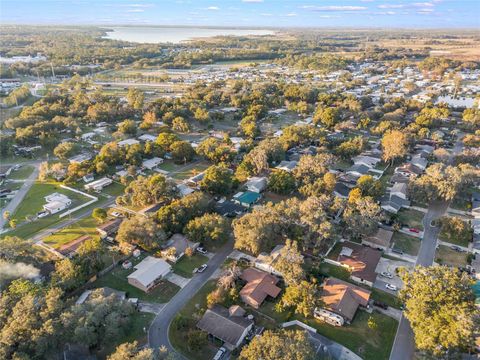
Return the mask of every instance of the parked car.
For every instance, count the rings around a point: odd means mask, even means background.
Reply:
[[[50,214],[46,211],[41,211],[37,213],[37,217],[39,218],[42,218],[47,216]]]
[[[392,252],[402,255],[405,253],[402,251],[402,250],[394,248],[392,248]]]
[[[385,285],[386,289],[393,291],[397,291],[398,290],[397,286],[396,286],[392,284],[386,283]]]
[[[122,268],[128,270],[126,269],[131,269],[133,265],[131,261],[127,260],[122,263]]]
[[[226,352],[226,349],[223,347],[221,347],[217,352],[214,357],[213,360],[219,360],[223,358]]]
[[[204,264],[199,267],[194,269],[193,272],[194,273],[202,273],[207,268],[207,264]]]
[[[112,216],[117,218],[121,216],[121,213],[117,212],[118,211],[113,211],[111,214]]]
[[[450,247],[452,248],[450,249],[454,249],[452,250],[459,252],[464,252],[464,250],[458,246],[454,245]]]
[[[383,309],[386,310],[388,309],[388,305],[380,301],[374,300],[374,305]]]
[[[197,252],[201,253],[202,254],[207,254],[207,252],[204,248],[199,246],[199,247],[196,248]]]
[[[409,231],[414,233],[418,233],[416,234],[420,233],[420,230],[415,228],[409,228]]]
[[[380,275],[386,278],[392,279],[393,277],[394,276],[390,273],[385,271],[383,273],[382,271]]]

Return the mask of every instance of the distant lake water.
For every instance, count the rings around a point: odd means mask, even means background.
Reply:
[[[233,28],[229,29],[211,28],[176,27],[111,27],[112,31],[108,31],[104,38],[118,40],[140,43],[178,43],[198,38],[204,38],[218,36],[235,36],[258,35],[272,35],[275,31],[256,29],[237,29]]]

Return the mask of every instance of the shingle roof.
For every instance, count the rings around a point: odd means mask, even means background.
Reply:
[[[280,293],[281,289],[275,285],[279,280],[274,276],[259,270],[253,268],[249,268],[244,270],[241,276],[242,279],[247,282],[247,283],[240,292],[240,295],[250,298],[260,305],[263,302],[267,296],[276,297]]]
[[[342,250],[341,254],[339,255],[338,260],[340,263],[344,264],[353,269],[350,275],[372,282],[374,282],[376,278],[376,274],[375,270],[381,257],[381,251],[376,250],[362,245],[346,241],[343,243],[343,247],[351,251],[348,254]]]

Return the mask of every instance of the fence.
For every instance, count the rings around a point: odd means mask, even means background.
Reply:
[[[293,321],[286,322],[282,324],[283,329],[284,328],[296,325],[305,329],[306,330],[316,333],[317,331],[316,329],[304,323],[297,320],[293,320]]]
[[[67,211],[59,215],[59,219],[69,215],[74,212],[80,209],[88,206],[97,201],[98,201],[98,198],[94,196],[81,191],[64,185],[61,185],[60,187],[82,195],[89,198],[93,200],[91,200],[74,208]]]

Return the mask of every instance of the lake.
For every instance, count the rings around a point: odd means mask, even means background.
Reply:
[[[175,27],[112,27],[104,38],[118,40],[140,43],[178,43],[198,38],[205,38],[217,36],[235,36],[258,35],[272,35],[275,31],[268,30],[256,29],[214,28]]]

